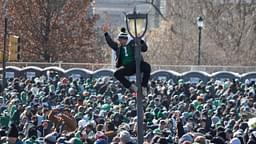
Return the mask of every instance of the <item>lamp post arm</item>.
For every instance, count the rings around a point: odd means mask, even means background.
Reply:
[[[142,52],[146,52],[148,48],[148,47],[145,41],[144,40],[140,40],[140,44],[141,50]]]
[[[154,4],[154,1],[149,2],[147,1],[138,1],[137,3],[138,5],[145,4],[151,5],[163,19],[165,21],[167,21],[167,19],[163,14],[159,8]]]

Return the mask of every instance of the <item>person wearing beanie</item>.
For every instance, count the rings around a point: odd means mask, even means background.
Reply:
[[[118,37],[118,41],[116,42],[111,38],[108,32],[109,30],[109,26],[105,24],[103,27],[105,38],[109,46],[115,51],[116,55],[116,67],[118,68],[114,74],[115,78],[119,80],[126,88],[131,90],[133,92],[137,92],[138,90],[137,86],[136,85],[131,83],[128,79],[125,78],[125,76],[130,76],[136,73],[135,49],[135,42],[136,41],[132,40],[128,42],[128,35],[123,27],[121,32]],[[147,91],[148,83],[150,76],[151,68],[150,64],[144,61],[142,55],[141,56],[141,61],[140,68],[141,66],[141,71],[143,74],[142,81],[141,86],[142,84],[142,92],[145,97],[147,95]],[[148,48],[147,45],[144,40],[139,40],[142,52],[146,52]]]
[[[126,28],[122,27],[120,30],[120,32],[118,36],[123,33],[126,33]],[[127,40],[128,44],[132,39],[132,38],[128,33],[127,37],[128,35],[128,42]]]

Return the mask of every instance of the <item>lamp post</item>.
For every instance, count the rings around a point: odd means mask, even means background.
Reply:
[[[197,64],[200,65],[200,59],[201,55],[200,57],[201,45],[201,32],[204,26],[203,19],[200,15],[198,18],[197,16],[197,25],[199,32],[198,47],[198,59]]]
[[[5,79],[6,75],[6,59],[7,43],[7,26],[8,20],[6,16],[4,19],[4,43],[2,55],[2,73],[3,71],[2,76],[2,91],[3,93],[6,85],[6,77]]]
[[[7,43],[7,39],[8,33],[7,29],[8,21],[7,15],[8,7],[7,3],[8,5],[8,0],[5,0],[3,4],[3,8],[4,22],[4,43],[2,55],[2,91],[4,95],[4,91],[6,84],[6,77],[5,79],[6,75],[5,77],[6,73],[6,59]]]
[[[143,144],[144,140],[144,135],[143,118],[144,114],[143,113],[143,104],[142,99],[143,99],[142,95],[141,80],[141,72],[140,68],[141,62],[141,54],[140,39],[145,35],[147,28],[148,22],[148,18],[147,14],[143,14],[139,13],[136,12],[136,8],[134,8],[134,10],[132,14],[130,14],[126,15],[126,21],[127,29],[131,37],[134,39],[135,43],[135,50],[136,70],[136,84],[138,88],[137,97],[137,132],[138,144]]]

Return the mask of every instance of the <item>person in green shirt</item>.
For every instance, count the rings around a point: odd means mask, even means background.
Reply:
[[[134,75],[136,72],[135,51],[135,42],[133,39],[129,40],[128,39],[129,36],[126,32],[125,28],[121,28],[121,32],[118,36],[118,41],[114,41],[110,36],[108,32],[109,30],[109,26],[104,24],[103,29],[105,37],[105,38],[109,46],[115,51],[116,55],[116,65],[117,69],[114,74],[115,78],[121,82],[125,87],[133,91],[133,92],[137,92],[138,89],[135,84],[133,84],[128,80],[124,77]],[[142,84],[142,91],[144,96],[148,95],[147,94],[147,89],[148,81],[150,77],[151,68],[150,64],[144,61],[142,55],[141,56],[141,63],[140,68],[141,66],[141,71],[143,74],[142,81],[141,86]],[[146,52],[148,47],[144,40],[140,40],[141,52]]]
[[[0,114],[0,127],[8,127],[10,121],[10,117],[8,116],[7,112],[4,112],[4,114],[3,112],[1,116]]]

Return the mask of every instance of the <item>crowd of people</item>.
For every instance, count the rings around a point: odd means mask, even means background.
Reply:
[[[0,99],[0,110],[1,114],[0,119],[0,143],[22,144],[39,144],[43,143],[52,144],[136,144],[137,140],[136,133],[137,129],[136,98],[136,94],[125,88],[118,81],[111,77],[106,77],[83,79],[62,78],[57,75],[51,77],[41,76],[30,80],[23,78],[14,78],[8,80],[8,85]],[[247,80],[243,83],[237,79],[224,81],[212,80],[205,82],[201,81],[194,83],[180,79],[175,83],[170,80],[150,80],[148,94],[143,98],[144,114],[144,144],[211,144],[256,144],[256,121],[254,117],[256,116],[255,82]]]

